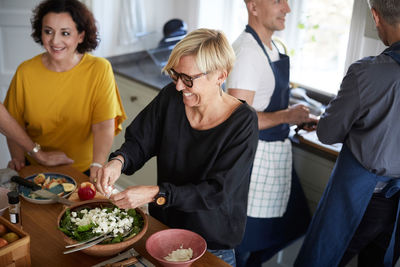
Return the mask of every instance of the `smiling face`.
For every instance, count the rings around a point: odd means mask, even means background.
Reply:
[[[251,10],[258,20],[263,26],[266,29],[271,32],[283,30],[285,27],[285,19],[286,15],[291,11],[289,6],[287,0],[253,0],[253,6]]]
[[[78,31],[75,23],[69,13],[65,12],[59,13],[50,12],[43,17],[42,26],[42,39],[43,45],[51,59],[57,61],[69,60],[76,53],[76,49],[79,43],[82,43],[84,39],[84,32],[80,33]]]
[[[193,80],[193,85],[191,88],[185,85],[180,78],[175,82],[177,90],[182,92],[184,104],[188,107],[198,107],[207,104],[210,100],[218,95],[218,85],[220,82],[217,76],[217,72],[212,72]],[[185,74],[189,76],[196,76],[202,73],[198,68],[196,64],[195,56],[191,55],[187,55],[180,58],[179,63],[173,68],[176,72]]]

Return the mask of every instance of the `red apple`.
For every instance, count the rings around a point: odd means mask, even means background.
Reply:
[[[92,183],[88,182],[85,182],[81,183],[79,188],[78,191],[78,195],[80,199],[80,200],[84,201],[85,200],[89,200],[94,198],[96,194],[96,189],[94,185]]]
[[[0,237],[0,248],[4,246],[8,245],[8,241],[5,239]]]
[[[0,236],[2,236],[7,233],[7,229],[4,224],[1,224],[0,222]]]

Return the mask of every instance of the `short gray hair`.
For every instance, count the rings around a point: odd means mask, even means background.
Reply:
[[[368,0],[368,1],[370,8],[374,8],[382,17],[385,21],[391,25],[395,25],[400,23],[400,0]]]

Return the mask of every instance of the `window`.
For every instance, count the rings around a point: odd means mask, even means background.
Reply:
[[[291,81],[299,84],[307,88],[316,89],[331,94],[336,94],[340,86],[345,70],[346,53],[348,44],[351,19],[353,4],[353,0],[337,0],[333,1],[329,0],[290,0],[292,12],[287,17],[287,22],[285,31],[275,33],[282,38],[288,47],[289,54],[291,58]]]
[[[236,39],[245,28],[248,19],[247,10],[245,5],[244,0],[199,0],[199,15],[197,28],[205,28],[218,29],[223,30],[228,39],[232,43]]]
[[[344,75],[346,66],[346,53],[348,49],[350,27],[352,18],[353,4],[354,0],[288,0],[292,11],[287,15],[286,24],[286,29],[273,34],[284,41],[288,49],[288,53],[291,58],[291,81],[303,87],[330,95],[336,94]],[[247,23],[247,10],[243,0],[200,0],[199,17],[198,27],[209,27],[223,30],[228,37],[229,41],[233,42],[242,31]]]

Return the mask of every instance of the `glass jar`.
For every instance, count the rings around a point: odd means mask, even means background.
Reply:
[[[12,191],[7,193],[9,205],[9,210],[10,222],[21,226],[20,206],[20,204],[19,195],[17,191]]]

